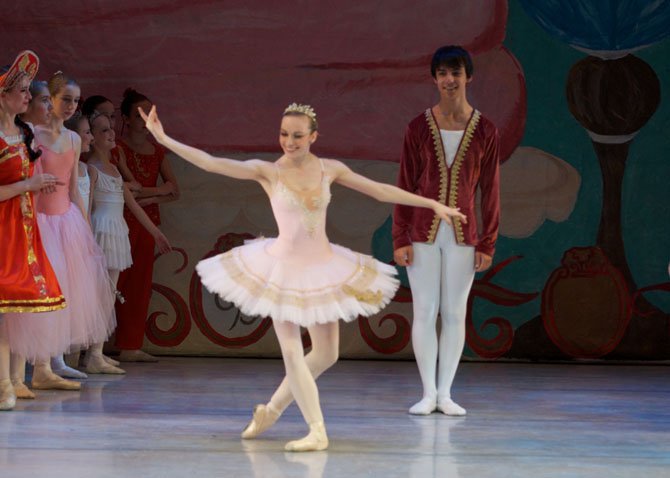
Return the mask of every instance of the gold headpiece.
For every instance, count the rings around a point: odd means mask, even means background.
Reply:
[[[299,104],[294,102],[287,107],[284,111],[284,114],[291,113],[299,113],[308,116],[311,120],[316,121],[316,114],[314,110],[310,105],[304,104]]]
[[[21,77],[27,76],[32,81],[37,73],[39,66],[39,59],[35,53],[29,50],[25,50],[18,55],[9,69],[6,73],[0,76],[0,90],[7,90],[14,86]]]

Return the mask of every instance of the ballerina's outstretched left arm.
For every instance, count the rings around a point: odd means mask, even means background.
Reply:
[[[325,160],[328,167],[334,178],[334,182],[338,183],[367,195],[379,201],[417,207],[421,207],[433,209],[436,214],[448,224],[452,225],[452,217],[458,218],[467,224],[467,219],[465,215],[460,212],[458,208],[452,208],[432,199],[414,194],[392,185],[375,181],[354,172],[348,167],[341,162],[336,160]]]

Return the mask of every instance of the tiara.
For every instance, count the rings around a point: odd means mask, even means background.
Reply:
[[[299,104],[294,102],[287,107],[284,111],[284,114],[291,113],[299,113],[308,116],[311,120],[316,121],[316,114],[314,110],[310,105],[304,104]]]
[[[107,116],[106,114],[102,113],[97,110],[94,110],[88,117],[89,123],[92,124],[98,117],[103,116]]]

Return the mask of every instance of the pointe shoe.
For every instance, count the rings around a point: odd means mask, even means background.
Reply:
[[[289,442],[285,446],[285,451],[296,452],[319,451],[324,450],[328,447],[329,443],[325,428],[324,422],[323,421],[310,424],[310,432],[308,435],[301,439]]]
[[[424,398],[412,406],[409,410],[409,414],[416,415],[429,415],[436,410],[436,399],[429,397],[424,397]]]
[[[81,388],[81,383],[65,379],[53,373],[52,373],[43,377],[37,377],[33,376],[32,383],[32,388],[36,390],[56,390],[79,391]]]
[[[7,411],[11,410],[15,407],[16,403],[16,396],[11,381],[8,379],[0,381],[0,411]]]
[[[252,419],[243,431],[241,435],[242,439],[251,439],[256,437],[272,426],[279,418],[280,414],[268,405],[258,404],[254,409]]]
[[[99,356],[94,356],[89,359],[85,370],[90,374],[108,374],[121,375],[127,373],[122,369],[117,367],[110,364],[105,361],[103,356],[97,355]]]
[[[450,399],[446,399],[440,401],[437,405],[437,409],[444,414],[450,416],[465,416],[467,412],[465,409]]]
[[[120,362],[107,356],[103,354],[103,358],[105,362],[106,362],[110,365],[117,367],[120,365]]]
[[[119,362],[158,362],[157,358],[151,355],[140,350],[122,350],[119,356]]]
[[[12,384],[14,388],[15,394],[17,399],[35,399],[35,394],[27,387],[23,381],[17,380],[12,380]]]

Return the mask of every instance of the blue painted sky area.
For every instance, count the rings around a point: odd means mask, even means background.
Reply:
[[[628,50],[658,43],[670,35],[670,3],[666,0],[518,0],[529,17],[533,18],[547,33],[564,43],[592,50]]]

